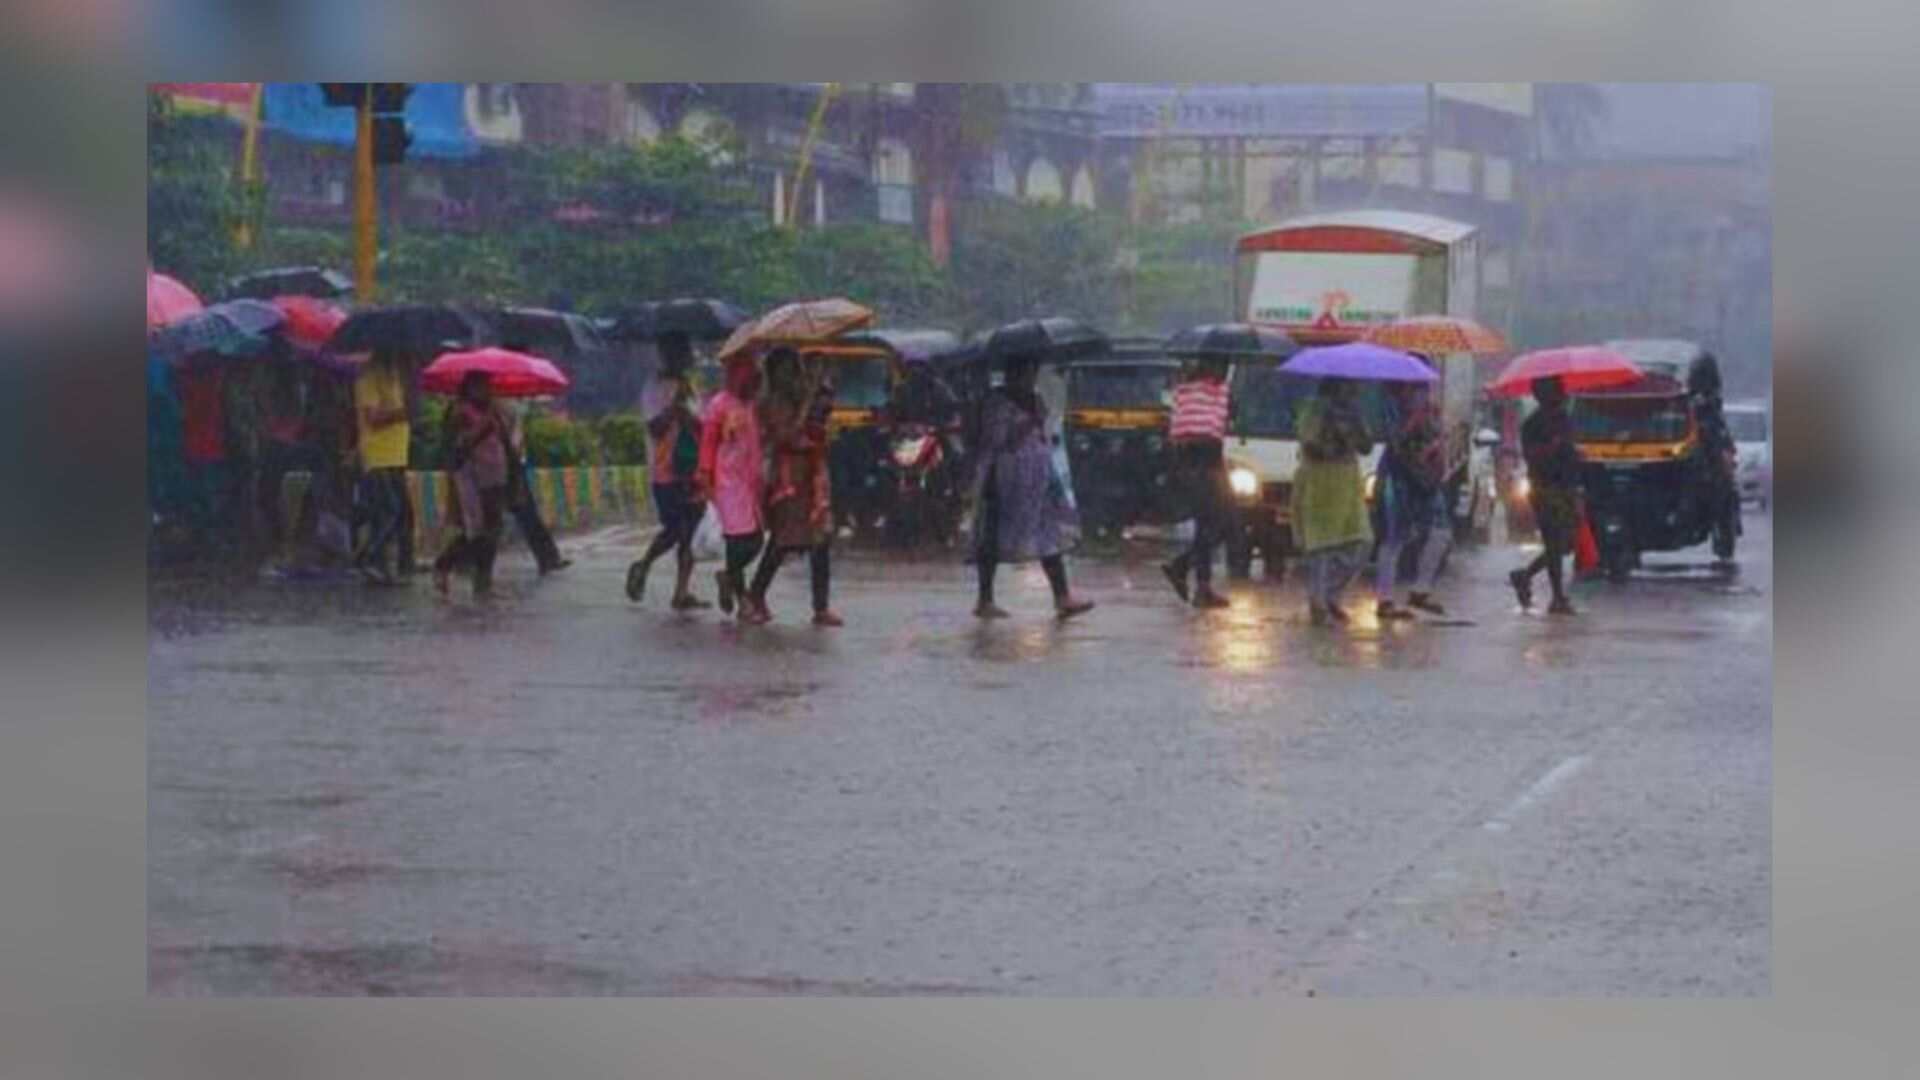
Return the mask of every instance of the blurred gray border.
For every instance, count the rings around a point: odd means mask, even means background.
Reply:
[[[212,77],[679,78],[1081,78],[1216,81],[1396,81],[1443,78],[1771,81],[1775,87],[1778,364],[1798,363],[1834,389],[1858,456],[1843,462],[1872,498],[1834,497],[1779,511],[1773,999],[1754,1002],[1372,1002],[390,1001],[145,1001],[142,706],[146,625],[137,511],[104,506],[115,549],[58,598],[11,590],[0,615],[5,721],[0,724],[0,1076],[220,1077],[1237,1075],[1620,1076],[1911,1076],[1917,1047],[1920,744],[1912,666],[1915,513],[1892,496],[1912,492],[1914,380],[1902,346],[1916,309],[1914,83],[1911,54],[1920,16],[1907,4],[1494,2],[1460,14],[1429,3],[1287,11],[1267,3],[1000,1],[976,9],[838,0],[809,15],[766,0],[717,0],[689,9],[613,17],[603,4],[548,3],[539,14],[487,1],[403,19],[400,4],[378,7],[386,27],[333,26],[297,15],[314,5],[260,4],[235,31],[189,20],[205,5],[153,4],[144,24],[92,45],[55,26],[36,57],[35,34],[63,5],[11,15],[10,73],[2,129],[30,139],[47,95],[78,97],[74,170],[91,168],[82,194],[121,235],[99,277],[131,287],[140,231],[125,209],[144,206],[132,109],[147,79]],[[137,491],[139,440],[107,432],[118,475],[104,496],[78,483],[66,497],[103,504]],[[9,180],[48,176],[17,140],[3,153]],[[116,379],[115,416],[140,416],[137,381]],[[1796,452],[1781,400],[1781,459]],[[130,317],[121,355],[136,355]]]

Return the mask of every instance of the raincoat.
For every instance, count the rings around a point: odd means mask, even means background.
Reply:
[[[709,401],[702,421],[699,474],[725,536],[744,536],[760,532],[766,524],[763,511],[764,463],[759,419],[753,406],[723,389]]]
[[[1347,544],[1370,544],[1372,537],[1358,456],[1372,447],[1356,412],[1316,395],[1301,402],[1295,416],[1301,451],[1291,494],[1291,510],[1295,544],[1306,554]]]
[[[1036,401],[1037,412],[1029,412],[1002,392],[995,392],[985,403],[979,459],[972,487],[980,514],[995,513],[993,522],[982,521],[974,530],[975,557],[1004,562],[1017,562],[1059,555],[1062,550],[1062,525],[1072,518],[1069,499],[1055,472],[1052,451],[1046,439],[1046,407]]]

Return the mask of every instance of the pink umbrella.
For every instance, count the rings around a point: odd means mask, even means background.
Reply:
[[[193,292],[174,278],[150,271],[147,277],[147,329],[151,331],[202,311],[204,305]]]
[[[1534,380],[1542,378],[1559,378],[1568,393],[1605,389],[1635,382],[1644,377],[1644,372],[1623,354],[1601,346],[1571,346],[1527,353],[1513,360],[1488,387],[1489,394],[1506,397],[1522,397],[1530,393]]]
[[[429,364],[422,374],[422,387],[431,393],[456,394],[463,379],[471,372],[483,372],[489,376],[494,395],[509,397],[539,397],[563,393],[570,384],[568,378],[553,364],[536,356],[495,347],[489,347],[470,351],[445,353]]]

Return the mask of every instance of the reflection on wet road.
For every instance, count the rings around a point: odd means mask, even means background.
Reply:
[[[1490,549],[1459,558],[1443,594],[1453,619],[1381,626],[1357,591],[1349,629],[1310,628],[1296,586],[1235,585],[1230,610],[1196,614],[1173,601],[1148,550],[1072,562],[1076,588],[1101,602],[1084,620],[1055,622],[1037,568],[1003,574],[1008,621],[978,624],[964,566],[848,553],[836,561],[837,632],[806,626],[804,574],[775,586],[776,625],[760,629],[629,605],[618,591],[632,538],[580,546],[578,566],[546,581],[509,559],[495,602],[347,586],[153,587],[148,716],[151,987],[160,994],[666,994],[1763,993],[1768,989],[1771,671],[1771,547],[1763,518],[1751,527],[1734,577],[1684,556],[1660,560],[1626,586],[1581,583],[1576,620],[1518,613],[1502,579],[1522,553]]]

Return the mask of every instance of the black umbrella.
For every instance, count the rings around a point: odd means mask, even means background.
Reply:
[[[481,318],[455,308],[441,305],[414,305],[363,310],[350,316],[327,343],[327,350],[336,354],[369,352],[379,349],[399,350],[431,357],[451,348],[468,347],[492,343],[493,332]]]
[[[885,348],[897,354],[904,360],[942,363],[973,355],[974,347],[966,345],[952,332],[935,329],[883,329],[851,332],[836,339],[838,343],[852,345],[868,345]]]
[[[617,318],[612,333],[613,337],[624,340],[656,341],[663,336],[677,333],[698,341],[724,340],[751,317],[741,309],[718,299],[677,298],[668,300],[648,302]]]
[[[232,279],[227,288],[227,296],[235,298],[271,299],[280,296],[305,296],[323,299],[333,299],[352,293],[354,285],[351,279],[339,272],[319,266],[295,266],[269,269],[242,275]]]
[[[599,332],[588,318],[576,314],[536,308],[509,308],[487,313],[487,319],[502,345],[506,348],[534,354],[551,360],[570,361],[578,357],[597,352],[605,347]]]
[[[1074,319],[1063,316],[1023,320],[1000,326],[986,337],[984,348],[990,363],[1004,363],[1006,356],[1031,355],[1043,362],[1063,363],[1108,351],[1109,342],[1105,335]]]
[[[1166,354],[1183,359],[1221,359],[1238,362],[1261,360],[1283,361],[1300,351],[1299,344],[1283,333],[1267,328],[1244,323],[1223,323],[1196,326],[1176,334],[1166,345]]]

